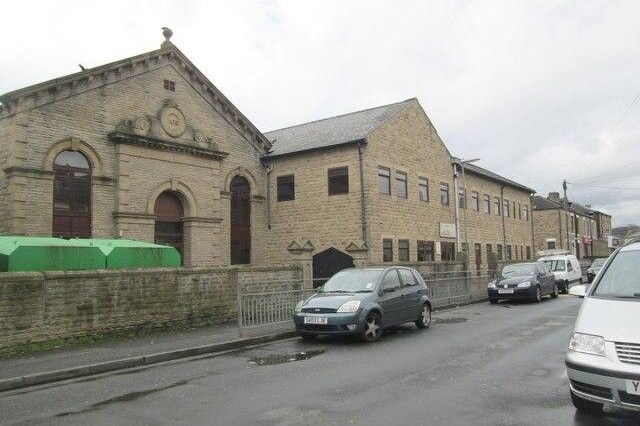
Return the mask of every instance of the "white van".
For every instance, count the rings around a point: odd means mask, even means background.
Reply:
[[[580,264],[575,255],[567,254],[563,254],[561,255],[554,255],[541,257],[541,258],[537,260],[544,262],[550,271],[554,274],[558,290],[562,293],[567,294],[571,284],[577,283],[582,284],[582,272]]]

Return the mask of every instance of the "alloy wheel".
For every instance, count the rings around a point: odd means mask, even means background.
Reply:
[[[381,334],[381,321],[380,317],[377,313],[373,312],[367,316],[365,323],[365,328],[363,334],[363,340],[367,342],[373,342],[379,339]]]
[[[429,305],[425,303],[423,306],[420,317],[415,321],[416,326],[421,329],[428,328],[430,325],[432,318],[431,313],[431,309]]]

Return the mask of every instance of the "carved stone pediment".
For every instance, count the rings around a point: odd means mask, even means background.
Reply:
[[[309,239],[305,238],[299,238],[301,239],[294,240],[290,242],[287,248],[288,252],[294,253],[311,252],[315,250],[315,248]]]
[[[355,240],[357,241],[352,241],[346,246],[345,251],[352,253],[367,252],[369,251],[369,247],[367,243],[362,240]]]
[[[229,154],[218,151],[217,146],[211,137],[207,135],[204,131],[189,124],[183,112],[173,100],[167,100],[159,111],[154,115],[145,115],[120,121],[113,132],[109,136],[114,143],[124,143],[144,145],[152,148],[169,149],[191,153],[197,155],[224,159]]]

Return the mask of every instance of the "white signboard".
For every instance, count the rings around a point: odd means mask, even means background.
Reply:
[[[456,228],[455,224],[445,223],[440,222],[440,235],[441,237],[450,238],[456,238]]]

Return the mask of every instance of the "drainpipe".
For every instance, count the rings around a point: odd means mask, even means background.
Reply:
[[[562,210],[558,209],[558,215],[559,233],[559,237],[558,241],[559,241],[561,245],[560,247],[562,250],[562,244],[564,239],[562,233],[562,220],[561,211]]]
[[[365,244],[367,244],[367,229],[365,205],[364,185],[364,181],[363,158],[362,151],[361,142],[358,142],[357,147],[358,151],[359,163],[360,191],[361,217],[362,239]]]
[[[270,231],[271,229],[271,219],[270,212],[271,204],[270,199],[271,187],[271,183],[270,179],[273,168],[273,164],[268,163],[266,169],[267,176],[266,183],[266,201],[267,207],[266,211],[267,217],[267,226]]]
[[[501,185],[501,204],[500,208],[502,211],[502,216],[501,214],[502,219],[503,241],[503,258],[506,262],[507,247],[506,241],[506,226],[505,221],[504,200],[504,191],[505,185]]]

